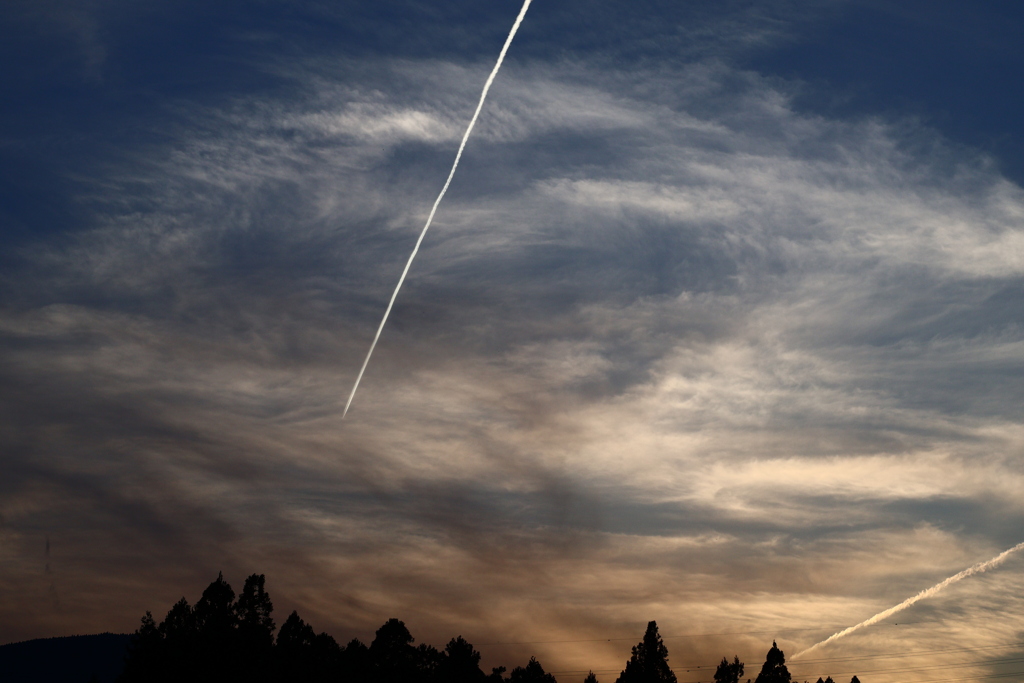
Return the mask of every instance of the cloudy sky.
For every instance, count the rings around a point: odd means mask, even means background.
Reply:
[[[516,0],[233,1],[9,0],[0,19],[0,642],[135,628],[146,609],[160,616],[183,594],[192,602],[220,570],[237,588],[250,572],[265,573],[280,623],[292,609],[339,640],[369,639],[387,617],[403,618],[418,640],[440,645],[460,633],[484,651],[484,666],[517,666],[534,654],[563,681],[614,678],[649,619],[657,619],[681,683],[709,679],[697,669],[737,653],[754,676],[773,638],[790,655],[1024,539],[1024,170],[1022,8],[1015,2],[837,0],[679,1],[533,0],[344,423],[340,414],[393,287],[447,173],[482,86],[521,4]],[[1024,556],[794,663],[798,680],[929,681],[1024,673]]]

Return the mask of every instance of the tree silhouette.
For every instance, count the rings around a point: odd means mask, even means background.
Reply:
[[[718,666],[714,676],[715,683],[738,683],[744,672],[744,664],[738,658],[738,656],[734,656],[734,660],[730,663],[727,658],[723,657],[723,659]]]
[[[215,637],[224,637],[232,631],[237,623],[234,601],[235,593],[223,577],[223,573],[219,573],[218,578],[205,589],[200,599],[196,604],[193,611],[198,632],[206,638]]]
[[[669,666],[668,661],[668,652],[658,632],[656,621],[650,621],[642,641],[632,648],[631,657],[615,683],[676,683],[676,677]]]
[[[150,611],[148,610],[142,618],[140,627],[132,636],[127,647],[127,652],[125,658],[125,666],[118,680],[128,682],[146,680],[146,672],[161,668],[160,660],[163,641],[163,635],[158,629]]]
[[[308,681],[314,682],[325,681],[334,681],[342,660],[342,650],[334,638],[325,632],[321,632],[315,636],[312,646],[310,668],[312,673]]]
[[[235,650],[237,643],[236,635],[237,619],[234,602],[235,594],[220,572],[218,578],[207,587],[193,609],[195,628],[197,652],[193,666],[195,667],[194,680],[222,681],[232,675],[233,664],[237,661]]]
[[[481,655],[461,635],[449,641],[445,648],[440,661],[434,673],[434,680],[443,683],[482,683],[487,678],[479,666]]]
[[[334,674],[340,667],[342,656],[341,649],[330,635],[323,633],[318,634],[293,611],[280,629],[275,650],[279,680],[300,683],[332,680]]]
[[[297,652],[307,648],[311,648],[316,636],[315,632],[312,627],[300,618],[297,611],[293,611],[282,626],[277,638],[277,647],[283,651],[290,651]]]
[[[785,659],[784,654],[777,646],[776,642],[773,641],[772,648],[768,651],[765,662],[761,670],[754,683],[791,683],[791,676],[785,664]]]
[[[282,625],[278,633],[275,651],[277,662],[278,676],[281,681],[303,681],[309,678],[311,673],[309,664],[311,659],[313,646],[316,635],[313,629],[300,618],[297,611],[293,611]]]
[[[541,665],[534,656],[531,658],[525,667],[515,667],[512,671],[509,679],[510,683],[557,683],[555,678],[551,673],[546,673]]]
[[[272,644],[275,627],[275,623],[272,617],[273,605],[268,594],[265,589],[265,576],[253,574],[246,579],[242,592],[239,594],[235,609],[238,621],[238,628],[243,640],[268,647]]]
[[[391,618],[377,630],[369,648],[355,638],[343,648],[327,633],[317,633],[293,611],[277,630],[264,574],[249,575],[238,597],[220,573],[193,607],[184,597],[173,605],[159,624],[148,611],[128,643],[124,669],[117,683],[351,683],[558,683],[553,675],[546,672],[534,656],[525,666],[515,667],[505,679],[505,667],[495,667],[486,676],[480,668],[481,654],[461,635],[450,640],[442,652],[427,644],[414,645],[414,638],[401,620]],[[615,683],[678,683],[668,663],[668,653],[654,621],[649,622],[642,640],[632,648],[631,656]],[[782,652],[774,641],[755,683],[793,683]],[[740,683],[745,667],[736,655],[731,662],[724,656],[714,673],[714,683]],[[591,670],[583,683],[599,683]],[[817,683],[835,683],[831,677],[818,678]],[[857,675],[849,683],[860,683]]]
[[[157,628],[161,640],[154,643],[156,649],[149,655],[147,669],[159,676],[165,676],[168,681],[186,674],[189,668],[193,668],[193,663],[196,658],[198,643],[197,630],[193,610],[183,596],[168,612],[165,618]],[[148,680],[144,674],[139,680]]]
[[[170,638],[190,636],[194,633],[196,626],[193,611],[186,598],[182,597],[179,601],[172,606],[158,628],[163,637]]]
[[[349,683],[366,683],[372,680],[373,665],[368,647],[354,637],[342,650],[339,659],[339,668],[344,674],[343,679]]]
[[[383,683],[408,683],[412,681],[422,681],[424,677],[420,664],[420,660],[428,658],[430,653],[419,650],[411,645],[414,639],[402,621],[392,617],[376,631],[375,637],[369,648],[369,652],[373,666],[374,680]]]
[[[415,650],[416,656],[415,655],[414,665],[417,676],[415,680],[424,681],[431,681],[436,675],[437,670],[443,661],[444,654],[433,647],[422,642]]]
[[[239,669],[238,617],[235,610],[234,593],[221,574],[206,590],[193,609],[184,597],[171,607],[163,621],[157,627],[151,613],[147,612],[130,642],[124,668],[119,680],[123,683],[191,680],[199,682],[237,679],[246,672]]]
[[[235,605],[235,610],[237,625],[237,645],[238,651],[237,672],[242,680],[258,682],[270,679],[272,666],[275,623],[272,617],[273,605],[265,588],[265,575],[252,574],[247,578]]]

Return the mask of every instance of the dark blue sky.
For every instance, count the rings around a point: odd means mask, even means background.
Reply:
[[[1024,93],[1014,85],[1024,81],[1024,51],[1020,47],[1020,31],[1024,24],[1024,6],[1014,2],[970,2],[933,1],[837,3],[836,8],[802,27],[792,43],[754,52],[741,58],[738,63],[758,71],[808,83],[796,106],[831,115],[879,115],[893,118],[914,117],[960,143],[977,147],[994,156],[1002,171],[1019,183],[1024,181],[1024,133],[1020,115],[1024,102]]]
[[[217,103],[237,95],[276,93],[293,85],[273,73],[282,64],[333,55],[347,60],[371,57],[488,60],[502,38],[515,3],[469,1],[436,3],[388,1],[369,3],[217,2],[152,3],[143,8],[124,3],[20,3],[0,21],[0,85],[6,94],[0,109],[4,143],[0,153],[3,229],[8,242],[22,243],[35,235],[83,228],[89,220],[76,204],[76,175],[92,176],[99,165],[116,162],[120,151],[165,143],[164,126],[174,126],[174,108],[186,102]],[[1024,8],[1018,2],[961,2],[946,0],[891,3],[866,1],[755,3],[582,2],[539,3],[531,12],[530,27],[518,40],[513,60],[601,60],[620,70],[636,65],[670,68],[709,57],[783,81],[794,91],[794,108],[832,116],[881,116],[894,121],[910,117],[959,143],[984,151],[1017,183],[1024,181],[1024,134],[1021,123],[1024,52],[1018,46]],[[735,16],[745,21],[743,33],[720,33],[713,30]]]

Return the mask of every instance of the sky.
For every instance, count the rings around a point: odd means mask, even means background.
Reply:
[[[402,618],[418,641],[440,646],[460,633],[482,650],[484,667],[522,665],[533,654],[562,681],[614,679],[649,620],[657,620],[681,683],[710,679],[704,668],[737,653],[754,676],[773,640],[790,656],[1024,540],[1024,131],[1021,127],[1024,8],[1014,1],[738,0],[533,0],[344,422],[341,413],[371,339],[521,3],[511,0],[237,1],[9,0],[0,19],[0,628],[0,641],[135,629],[146,609],[161,617],[181,595],[193,602],[220,571],[237,590],[249,573],[265,573],[279,624],[293,608],[318,630],[367,642],[388,617]],[[1024,678],[1024,557],[1017,557],[792,663],[793,678],[900,682]]]

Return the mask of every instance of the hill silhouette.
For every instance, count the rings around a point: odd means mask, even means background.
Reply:
[[[92,679],[100,683],[113,683],[123,670],[126,648],[131,636],[127,634],[102,633],[93,635],[81,635],[31,640],[0,646],[0,681],[15,683],[86,683]]]

